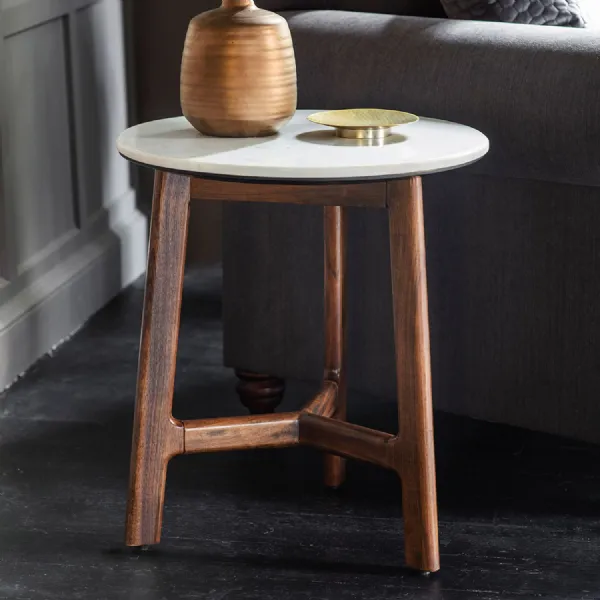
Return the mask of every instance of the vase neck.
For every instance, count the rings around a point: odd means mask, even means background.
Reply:
[[[239,9],[254,5],[254,0],[222,0],[222,8],[233,9]]]

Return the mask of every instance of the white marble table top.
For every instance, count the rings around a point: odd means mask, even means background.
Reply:
[[[194,130],[183,117],[145,123],[129,129],[119,136],[117,144],[119,152],[128,159],[155,168],[201,175],[232,178],[282,180],[335,180],[390,179],[432,173],[457,168],[471,163],[483,157],[489,150],[488,138],[473,128],[445,121],[423,118],[418,122],[393,128],[393,134],[380,146],[362,146],[355,140],[336,138],[332,129],[309,122],[306,117],[314,111],[297,111],[292,120],[278,135],[264,138],[219,138],[203,136]]]

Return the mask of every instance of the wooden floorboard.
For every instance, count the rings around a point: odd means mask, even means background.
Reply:
[[[373,600],[600,599],[600,448],[567,440],[441,414],[436,415],[442,572],[428,578],[404,570],[399,482],[393,473],[351,461],[346,485],[336,493],[322,487],[320,454],[305,448],[178,457],[172,464],[168,476],[164,539],[158,550],[139,556],[121,547],[142,293],[139,283],[94,318],[83,330],[0,398],[0,599],[76,599],[342,600],[349,599]],[[187,276],[175,412],[182,418],[206,418],[244,414],[234,392],[235,377],[220,365],[221,343],[219,273]],[[390,431],[395,423],[394,400],[350,394],[350,414],[354,423]],[[295,410],[318,390],[310,384],[291,382],[282,410]]]

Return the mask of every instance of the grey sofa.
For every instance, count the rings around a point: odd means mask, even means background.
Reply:
[[[595,31],[326,10],[286,11],[297,51],[300,108],[387,107],[469,124],[488,134],[493,148],[485,160],[460,172],[431,176],[424,180],[435,406],[442,410],[598,442],[600,438],[600,160],[600,39]],[[319,379],[322,369],[322,214],[319,209],[270,205],[226,206],[224,260],[225,362],[230,366],[286,378]],[[351,212],[349,234],[349,356],[350,386],[373,394],[395,396],[386,216],[382,213],[358,210]],[[294,1],[270,3],[269,8],[299,7]],[[380,13],[400,2],[377,2]],[[365,11],[375,4],[364,0]]]

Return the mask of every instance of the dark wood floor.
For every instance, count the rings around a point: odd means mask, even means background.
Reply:
[[[348,484],[336,494],[321,487],[319,454],[306,449],[182,457],[175,460],[169,472],[164,539],[160,549],[143,556],[122,552],[122,538],[142,291],[138,284],[110,305],[52,357],[45,359],[0,399],[0,599],[143,599],[272,600],[412,599],[477,600],[505,598],[600,599],[600,448],[547,436],[440,414],[436,423],[442,556],[442,573],[421,577],[403,569],[402,528],[399,484],[393,474],[360,464],[350,464]],[[235,396],[233,375],[221,366],[221,334],[218,272],[187,276],[175,413],[182,417],[205,417],[242,413]],[[393,431],[396,418],[393,400],[351,396],[351,418],[356,422]],[[306,384],[292,383],[284,408],[299,406],[313,388]]]

